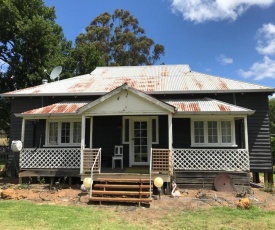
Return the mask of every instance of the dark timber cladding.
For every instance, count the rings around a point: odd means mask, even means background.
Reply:
[[[248,117],[248,127],[249,141],[250,163],[250,167],[252,172],[273,172],[273,166],[271,150],[270,139],[270,131],[269,127],[270,123],[269,121],[268,106],[268,98],[267,94],[257,93],[259,94],[255,94],[249,93],[251,94],[236,95],[236,99],[237,105],[239,105],[257,111],[252,115]]]

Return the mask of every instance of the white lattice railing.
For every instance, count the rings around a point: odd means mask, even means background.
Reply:
[[[20,153],[20,162],[19,164],[21,169],[42,168],[49,168],[53,169],[66,168],[80,168],[80,148],[24,148]]]
[[[249,171],[250,168],[249,163],[249,152],[245,149],[173,149],[172,152],[173,162],[173,166],[175,170],[215,170],[236,171]]]

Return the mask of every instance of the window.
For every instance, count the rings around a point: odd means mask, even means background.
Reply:
[[[192,120],[191,125],[192,135],[191,133],[192,146],[235,146],[235,134],[234,136],[235,130],[234,121],[233,119],[231,120]]]
[[[54,145],[58,143],[58,122],[50,122],[49,125],[49,144],[53,144]]]
[[[75,144],[79,145],[81,142],[81,122],[79,121],[68,121],[64,122],[60,121],[49,121],[48,124],[46,134],[47,138],[46,145],[71,145]]]

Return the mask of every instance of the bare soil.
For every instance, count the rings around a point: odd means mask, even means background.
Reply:
[[[160,199],[155,194],[153,201],[149,206],[145,204],[140,207],[136,204],[106,203],[102,205],[88,203],[89,195],[80,191],[80,185],[74,185],[70,187],[66,185],[59,189],[54,186],[50,191],[49,184],[42,184],[18,185],[18,179],[0,178],[0,193],[4,194],[5,192],[10,194],[10,197],[6,197],[6,199],[27,200],[40,204],[69,205],[87,207],[94,207],[100,209],[114,210],[124,216],[129,221],[135,222],[137,218],[137,215],[143,219],[143,221],[152,221],[175,211],[194,210],[206,209],[215,206],[219,206],[234,207],[238,206],[239,202],[242,198],[248,198],[251,204],[261,207],[262,209],[275,211],[275,193],[271,192],[265,192],[263,188],[251,188],[250,192],[242,195],[244,196],[239,198],[240,192],[219,192],[212,190],[199,189],[199,190],[186,189],[180,190],[182,196],[175,198],[168,194],[162,194]]]

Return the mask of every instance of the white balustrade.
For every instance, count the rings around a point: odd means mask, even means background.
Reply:
[[[20,153],[20,160],[19,164],[21,169],[31,169],[35,168],[39,169],[48,168],[54,169],[65,168],[73,169],[74,168],[80,168],[80,148],[24,148]]]
[[[245,149],[172,149],[173,166],[175,170],[213,170],[234,171],[249,171],[250,167],[249,162],[249,152]]]

